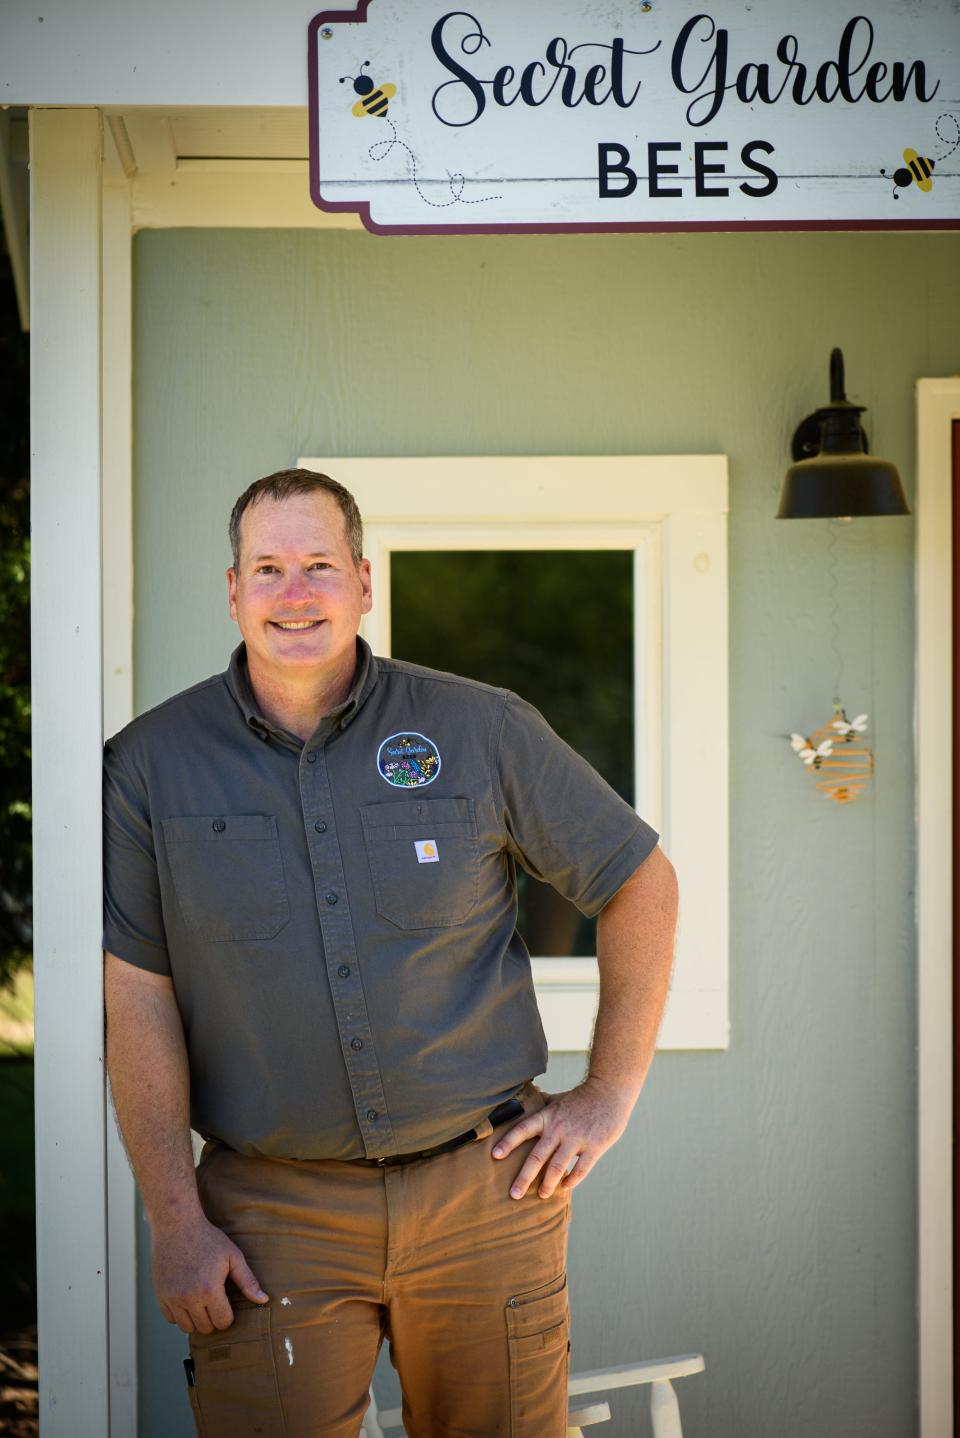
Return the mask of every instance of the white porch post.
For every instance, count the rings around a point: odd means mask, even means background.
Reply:
[[[102,1438],[109,1432],[104,1075],[102,1036],[100,770],[102,733],[101,706],[100,492],[101,486],[101,115],[88,110],[33,110],[30,119],[31,184],[33,729],[38,1277],[40,1348],[40,1422],[44,1438]]]
[[[133,528],[132,505],[132,303],[130,186],[106,130],[105,134],[103,202],[102,442],[103,446],[102,535],[103,731],[108,737],[133,718]],[[110,1416],[109,1438],[136,1438],[138,1397],[136,1196],[133,1175],[121,1143],[111,1103],[108,1108],[106,1134]]]

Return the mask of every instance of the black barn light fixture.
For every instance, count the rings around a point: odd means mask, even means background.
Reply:
[[[911,514],[895,464],[869,455],[866,436],[858,419],[866,408],[847,401],[844,390],[844,367],[842,351],[834,347],[830,359],[830,402],[803,420],[793,436],[792,453],[795,462],[787,471],[777,518],[826,518],[847,519],[858,516],[901,515]]]

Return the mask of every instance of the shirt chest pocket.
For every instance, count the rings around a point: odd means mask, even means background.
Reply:
[[[269,815],[226,815],[161,820],[165,848],[178,903],[186,926],[196,938],[212,941],[260,941],[274,938],[290,918],[276,819]]]
[[[378,913],[401,929],[440,928],[464,923],[477,905],[479,888],[479,846],[473,800],[465,797],[427,800],[400,800],[363,806],[361,810],[364,837]]]

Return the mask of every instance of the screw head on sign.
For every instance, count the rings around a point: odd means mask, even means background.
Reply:
[[[327,40],[332,39],[334,31],[329,27],[325,27],[320,30],[320,35],[322,39]]]

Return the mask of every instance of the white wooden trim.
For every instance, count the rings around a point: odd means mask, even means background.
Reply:
[[[133,717],[133,527],[132,504],[132,300],[130,191],[119,156],[114,153],[110,181],[103,186],[103,301],[102,382],[103,420],[102,552],[103,726],[106,736],[115,733]],[[137,1299],[136,1192],[132,1172],[121,1143],[111,1101],[109,1105],[106,1140],[107,1173],[110,1414],[110,1438],[135,1438],[137,1427]],[[114,145],[105,131],[107,153]]]
[[[96,110],[36,110],[30,116],[32,355],[31,375],[34,891],[35,912],[38,1301],[40,1336],[40,1425],[45,1438],[108,1434],[105,1130],[101,962],[101,611],[100,572],[101,408],[101,117]]]
[[[278,158],[265,156],[248,158],[228,157],[178,157],[176,167],[180,175],[205,174],[225,174],[240,176],[252,174],[281,175],[298,175],[303,183],[309,184],[309,164],[307,160],[295,157]]]
[[[237,167],[222,162],[213,172],[192,161],[179,161],[175,174],[137,173],[132,194],[134,228],[200,227],[233,228],[363,229],[356,213],[325,213],[314,206],[309,193],[308,175],[302,161],[253,161]]]
[[[637,808],[661,833],[664,848],[688,882],[671,993],[658,1041],[658,1048],[727,1048],[729,1041],[728,968],[728,754],[726,524],[727,474],[723,456],[383,458],[379,459],[301,458],[298,464],[335,475],[355,493],[366,521],[367,547],[374,570],[374,609],[364,622],[363,634],[377,652],[390,653],[390,555],[394,549],[633,548],[638,574],[646,578],[637,590],[636,734],[646,748],[637,753]],[[533,964],[538,1000],[552,1051],[582,1051],[590,1047],[598,981],[595,962],[541,959]]]
[[[134,154],[138,171],[153,174],[168,181],[177,169],[177,158],[169,116],[154,111],[133,109],[124,113],[124,120],[127,137]]]
[[[103,706],[104,734],[112,735],[133,717],[133,524],[132,501],[132,321],[131,210],[129,185],[121,178],[104,186],[103,377],[103,624],[104,658]]]
[[[918,380],[918,481],[916,545],[917,661],[915,725],[917,792],[918,1063],[918,1268],[920,1420],[921,1438],[938,1438],[953,1431],[952,960],[952,681],[952,566],[951,421],[960,418],[960,378]]]
[[[368,523],[485,521],[630,523],[664,519],[670,516],[727,512],[727,464],[725,455],[480,456],[377,458],[301,458],[297,464],[316,470],[335,465],[338,473],[349,474],[358,500],[367,494],[370,500],[361,505]]]

